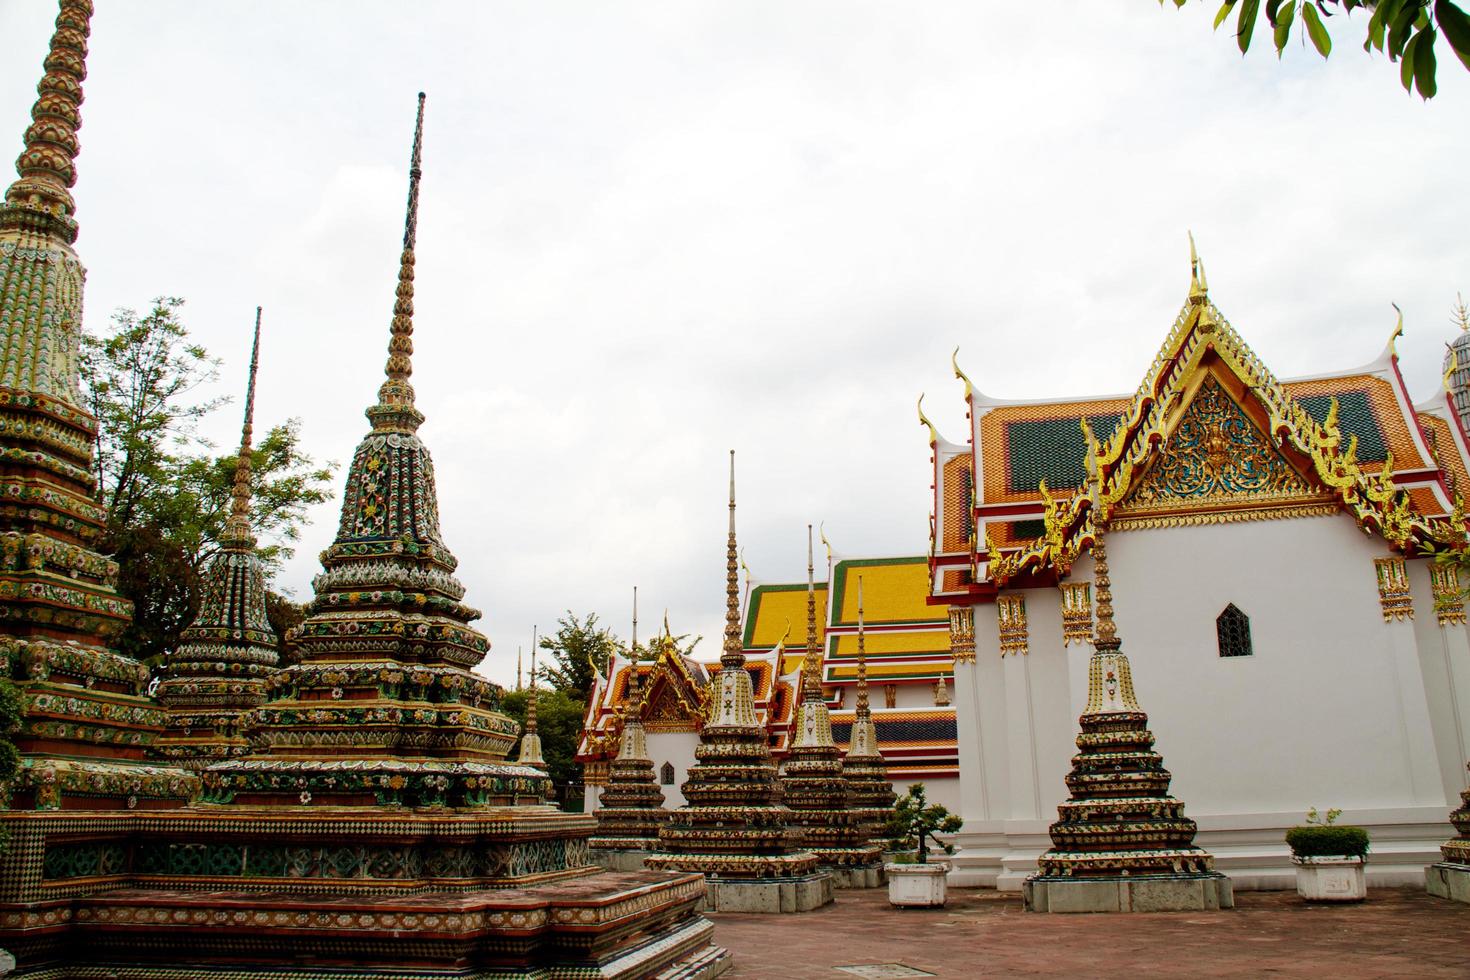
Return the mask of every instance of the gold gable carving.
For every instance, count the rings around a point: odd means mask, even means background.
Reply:
[[[1205,378],[1165,444],[1149,464],[1144,476],[1118,506],[1111,526],[1119,529],[1324,515],[1338,510],[1331,492],[1307,482],[1212,375]]]
[[[642,719],[646,729],[651,732],[697,731],[701,720],[700,715],[680,697],[673,684],[664,680],[647,704]]]

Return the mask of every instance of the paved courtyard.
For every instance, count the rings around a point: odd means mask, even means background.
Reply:
[[[1470,907],[1432,898],[1420,889],[1373,889],[1366,904],[1345,906],[1306,905],[1292,892],[1240,892],[1235,910],[1212,913],[1105,915],[1043,915],[1023,913],[1019,899],[987,890],[950,889],[947,909],[898,911],[887,906],[885,889],[839,891],[836,905],[802,915],[713,914],[717,941],[735,954],[730,980],[765,980],[936,977],[1177,977],[1248,978],[1470,977]]]

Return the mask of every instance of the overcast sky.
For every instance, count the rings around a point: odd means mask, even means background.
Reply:
[[[1274,370],[1285,377],[1359,365],[1380,352],[1400,303],[1408,329],[1398,348],[1416,399],[1434,392],[1456,290],[1470,291],[1464,174],[1470,157],[1470,74],[1442,54],[1439,97],[1428,105],[1398,88],[1397,66],[1360,52],[1361,24],[1340,30],[1330,63],[1294,46],[1279,63],[1266,44],[1243,60],[1202,3],[1180,12],[1149,0],[1062,0],[1050,3],[700,3],[100,2],[94,19],[77,189],[89,329],[103,330],[113,309],[181,295],[191,333],[224,361],[224,392],[242,389],[254,305],[265,308],[256,428],[297,415],[314,456],[348,462],[383,374],[416,91],[429,93],[418,248],[414,380],[437,470],[444,533],[493,648],[483,670],[512,681],[517,648],[567,610],[597,613],[626,637],[630,587],[640,584],[646,632],[668,606],[674,629],[706,634],[701,653],[717,654],[723,597],[725,451],[738,449],[741,544],[758,580],[803,576],[806,522],[823,521],[839,553],[920,554],[927,548],[928,448],[912,406],[919,393],[945,436],[964,441],[964,401],[947,364],[953,346],[978,387],[994,396],[1030,398],[1133,390],[1171,324],[1187,289],[1187,228],[1197,235],[1218,306]],[[0,0],[0,147],[18,153],[56,5],[48,0]],[[278,584],[302,599],[336,529],[337,501],[321,509]],[[209,428],[223,448],[238,440],[238,399]]]

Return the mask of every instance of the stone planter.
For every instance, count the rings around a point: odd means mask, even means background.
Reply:
[[[1293,856],[1292,861],[1296,868],[1297,891],[1306,901],[1321,902],[1359,902],[1366,898],[1366,890],[1363,857],[1335,856],[1300,857]]]
[[[940,861],[921,864],[886,864],[890,905],[896,907],[942,907],[946,904],[948,863]]]

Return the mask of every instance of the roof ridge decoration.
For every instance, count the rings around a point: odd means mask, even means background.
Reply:
[[[1190,294],[1119,422],[1107,439],[1099,442],[1084,417],[1079,421],[1089,446],[1085,456],[1089,480],[1082,490],[1061,503],[1043,492],[1045,533],[1015,550],[1003,553],[986,532],[990,580],[1000,587],[1023,575],[1052,568],[1059,577],[1067,575],[1079,554],[1095,542],[1098,526],[1105,526],[1140,479],[1187,407],[1183,402],[1209,353],[1240,381],[1267,420],[1266,435],[1277,444],[1292,449],[1311,464],[1307,471],[1365,531],[1380,535],[1394,550],[1415,554],[1466,548],[1465,522],[1455,513],[1449,519],[1421,517],[1412,511],[1407,494],[1395,484],[1392,452],[1378,473],[1367,474],[1357,462],[1357,436],[1345,439],[1338,423],[1340,405],[1334,396],[1324,419],[1319,423],[1263,363],[1209,299],[1197,256],[1193,252]]]

